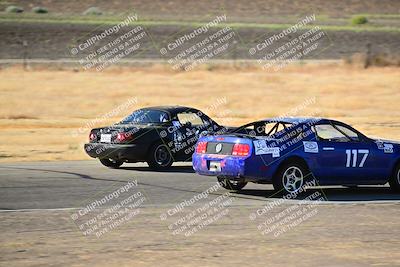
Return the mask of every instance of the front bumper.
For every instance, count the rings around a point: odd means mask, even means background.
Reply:
[[[144,145],[132,144],[118,144],[96,143],[86,143],[84,146],[85,151],[90,157],[97,158],[108,158],[121,160],[136,161],[146,161],[147,149]]]
[[[245,158],[233,156],[226,156],[206,154],[200,154],[194,153],[192,157],[193,168],[198,174],[210,176],[227,176],[240,178],[240,177],[244,176],[245,170]],[[214,170],[210,170],[210,162],[219,162],[220,164],[221,170],[216,171]]]

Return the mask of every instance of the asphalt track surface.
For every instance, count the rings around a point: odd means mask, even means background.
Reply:
[[[320,191],[326,201],[301,202],[302,198],[295,200],[286,200],[267,213],[251,219],[259,210],[271,203],[275,203],[281,198],[275,197],[271,185],[248,184],[240,193],[229,193],[233,201],[222,216],[190,236],[172,232],[183,215],[167,213],[180,204],[191,199],[216,185],[216,178],[196,175],[188,163],[176,164],[171,170],[164,172],[153,172],[144,164],[127,164],[120,169],[108,169],[95,160],[82,161],[5,163],[0,165],[0,265],[7,266],[241,266],[324,266],[400,266],[400,211],[400,195],[392,193],[388,186],[371,186],[352,189],[341,187],[326,187],[307,190],[307,195]],[[140,207],[140,214],[100,237],[83,234],[79,227],[84,221],[74,221],[73,215],[84,207],[126,185],[129,182],[137,182],[135,190],[143,193],[145,200]],[[300,210],[292,209],[297,206],[310,209],[305,214],[311,215],[298,224],[292,224],[283,232],[261,233],[260,225],[290,209],[285,218]],[[209,193],[208,197],[198,200],[184,211],[191,212],[230,192],[220,188]],[[102,209],[113,206],[113,202],[107,202]],[[161,219],[164,214],[168,214],[167,219]]]
[[[191,196],[202,192],[216,183],[215,177],[198,176],[192,169],[190,163],[175,163],[171,170],[164,172],[155,172],[150,170],[146,164],[125,164],[119,169],[108,169],[95,160],[87,161],[12,163],[6,163],[0,164],[0,210],[49,209],[77,208],[94,196],[102,193],[106,194],[110,189],[125,185],[129,181],[137,180],[139,187],[143,189],[149,199],[150,205],[160,205],[175,204]],[[393,193],[386,184],[385,186],[371,186],[352,189],[341,187],[323,187],[322,191],[328,201],[324,204],[333,203],[349,204],[360,202],[372,203],[391,202],[400,202],[400,195]],[[232,193],[241,203],[246,203],[246,200],[265,202],[276,200],[271,185],[263,185],[249,184],[239,193]],[[221,188],[215,195],[224,194],[225,190]]]

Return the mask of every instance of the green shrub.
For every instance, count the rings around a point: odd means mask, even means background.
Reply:
[[[44,7],[37,6],[37,7],[32,8],[32,11],[35,13],[37,13],[41,14],[48,13],[48,9]]]
[[[10,13],[21,13],[25,10],[21,7],[15,6],[8,6],[5,10],[5,12]]]
[[[99,16],[97,15],[102,15],[103,13],[99,8],[95,7],[91,7],[89,8],[83,12],[83,15],[94,15]]]
[[[363,16],[355,16],[351,19],[351,23],[354,25],[359,25],[366,24],[368,21],[367,17]]]

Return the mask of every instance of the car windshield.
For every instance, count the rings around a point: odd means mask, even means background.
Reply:
[[[143,109],[135,111],[120,122],[119,124],[138,124],[157,123],[161,123],[168,122],[169,120],[169,116],[167,112],[159,110],[146,109]]]

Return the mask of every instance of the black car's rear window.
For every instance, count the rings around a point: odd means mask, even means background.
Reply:
[[[120,122],[120,124],[128,124],[135,123],[139,124],[156,123],[162,123],[167,122],[170,120],[169,115],[167,112],[159,110],[144,109],[140,109],[140,110],[135,111]]]

